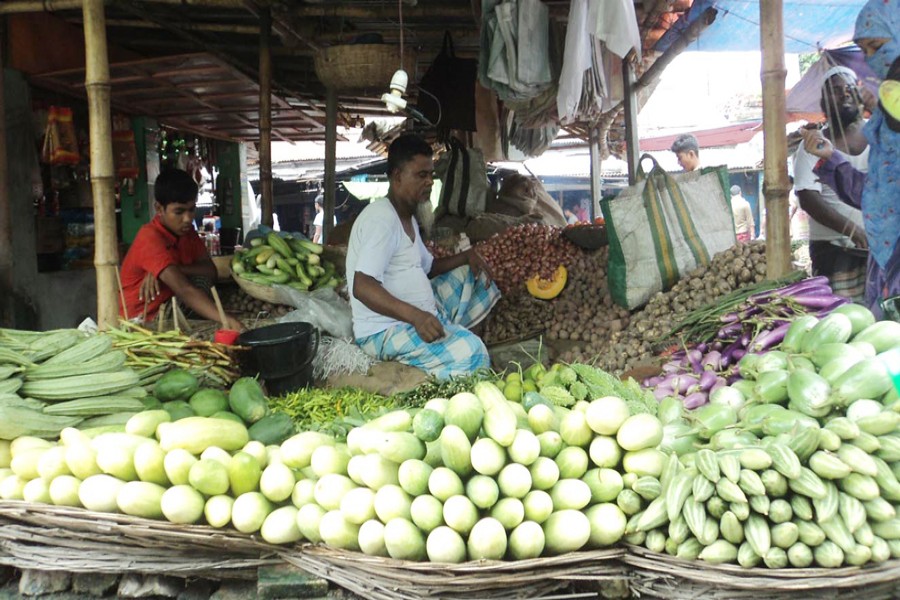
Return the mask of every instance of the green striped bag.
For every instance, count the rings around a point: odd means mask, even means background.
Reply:
[[[633,309],[642,306],[657,292],[668,290],[684,275],[699,265],[707,264],[715,254],[736,244],[732,214],[727,194],[729,184],[727,166],[705,168],[689,173],[667,173],[650,155],[643,155],[641,163],[646,158],[653,161],[653,168],[647,175],[640,168],[637,182],[615,197],[600,202],[609,238],[609,255],[608,284],[613,301],[626,308]]]

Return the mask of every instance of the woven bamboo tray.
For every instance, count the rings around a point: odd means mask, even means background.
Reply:
[[[866,567],[851,567],[832,569],[769,569],[761,568],[747,569],[734,565],[711,565],[699,560],[690,561],[652,552],[642,547],[628,546],[624,561],[628,567],[632,592],[640,598],[656,598],[670,600],[706,599],[715,600],[822,600],[843,599],[866,600],[895,599],[900,597],[900,559]]]
[[[568,553],[560,556],[518,561],[475,561],[456,565],[402,561],[371,556],[314,545],[303,545],[281,551],[280,555],[285,561],[363,597],[376,600],[417,600],[425,598],[472,599],[483,600],[517,598],[539,598],[552,594],[555,599],[580,598],[585,594],[567,593],[575,582],[597,582],[624,578],[626,573],[621,562],[624,550],[616,549]]]
[[[256,579],[258,566],[281,562],[274,553],[274,547],[233,530],[220,530],[209,527],[180,525],[123,515],[94,512],[83,509],[30,503],[19,501],[1,501],[0,506],[0,564],[21,568],[74,572],[118,573],[133,572],[166,574],[183,577],[206,577],[220,579]]]
[[[232,272],[232,277],[241,289],[251,297],[273,304],[282,304],[279,294],[275,288],[255,283],[238,276]]]

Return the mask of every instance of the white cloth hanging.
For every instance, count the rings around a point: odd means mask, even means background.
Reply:
[[[604,42],[609,50],[623,59],[630,50],[634,49],[638,60],[641,60],[641,43],[634,6],[633,0],[592,0],[590,7],[587,21],[591,24],[590,33],[600,40]]]
[[[571,0],[563,63],[559,81],[559,88],[557,96],[557,106],[560,123],[567,123],[575,116],[581,95],[582,89],[584,72],[591,67],[592,61],[591,29],[588,18],[589,14],[588,0]]]

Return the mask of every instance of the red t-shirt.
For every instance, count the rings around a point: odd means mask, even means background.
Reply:
[[[123,262],[121,269],[121,276],[127,313],[123,311],[120,298],[120,315],[131,319],[140,318],[144,311],[144,301],[138,298],[142,283],[149,272],[157,277],[170,265],[189,265],[208,255],[205,245],[195,230],[181,237],[173,235],[162,223],[158,215],[149,223],[141,227]],[[172,290],[160,280],[159,284],[160,294],[147,304],[146,318],[151,321],[156,315],[161,305],[173,296]]]

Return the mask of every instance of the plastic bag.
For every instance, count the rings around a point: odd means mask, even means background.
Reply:
[[[279,318],[277,322],[307,322],[334,337],[348,339],[353,338],[351,309],[349,303],[338,295],[333,288],[324,288],[308,292],[303,292],[284,285],[274,285],[279,297],[279,303],[292,306],[296,309]]]

